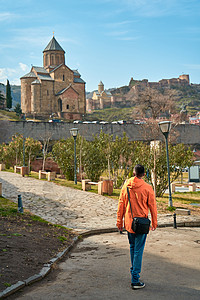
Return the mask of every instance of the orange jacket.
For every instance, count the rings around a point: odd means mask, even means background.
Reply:
[[[152,227],[157,228],[157,211],[155,195],[151,185],[147,184],[144,180],[136,177],[132,177],[125,183],[121,191],[118,205],[117,218],[117,227],[122,229],[123,225],[123,217],[124,219],[124,226],[127,231],[131,233],[134,233],[131,227],[132,223],[132,219],[130,207],[128,199],[127,187],[128,185],[130,195],[131,207],[132,207],[133,217],[148,217],[148,208],[150,209],[151,215],[151,223]]]

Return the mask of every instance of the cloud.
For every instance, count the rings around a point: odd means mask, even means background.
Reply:
[[[112,37],[117,40],[126,41],[137,40],[141,38],[138,36],[131,36],[131,34],[128,30],[126,31],[117,31],[109,32],[105,35]]]
[[[38,45],[41,49],[42,47],[46,47],[50,40],[53,36],[53,32],[52,27],[46,26],[41,26],[37,27],[31,27],[27,28],[13,29],[12,32],[14,36],[13,41],[12,43],[16,44],[21,47],[21,44],[24,43],[32,46],[33,47],[38,47]],[[65,43],[75,44],[79,44],[77,40],[75,39],[66,37],[66,33],[59,30],[56,31],[60,33],[60,34],[58,39],[60,43],[64,42]]]
[[[127,31],[113,31],[106,34],[109,36],[118,37],[119,36],[123,36],[127,34],[129,32]]]
[[[133,40],[131,41],[136,40],[140,39],[139,35],[138,37],[134,37],[128,36],[126,37],[118,37],[117,40],[126,41],[130,41]]]
[[[131,24],[136,21],[130,20],[124,20],[126,21],[117,22],[109,23],[105,24],[105,27],[110,28],[125,27],[123,26]]]
[[[126,41],[137,40],[141,37],[135,35],[137,35],[136,31],[129,25],[132,25],[133,21],[125,20],[125,21],[110,23],[103,25],[109,30],[106,30],[106,35],[111,37],[117,40]],[[133,31],[135,31],[135,32],[133,35]]]
[[[24,71],[24,72],[29,70],[29,67],[25,64],[20,62],[19,65],[22,71]]]
[[[11,84],[20,85],[20,77],[24,75],[24,73],[28,72],[29,68],[26,64],[20,62],[16,68],[0,68],[0,82],[4,84],[6,84],[7,79],[9,80]]]
[[[196,15],[200,15],[200,4],[199,0],[192,0],[188,1],[184,0],[121,0],[120,2],[120,6],[122,6],[127,12],[127,10],[136,16],[145,17],[157,17],[177,15],[187,16]],[[113,4],[114,4],[119,7],[119,1],[117,0],[112,0]]]
[[[8,78],[9,80],[10,76],[11,78],[17,74],[17,70],[16,69],[8,68],[0,68],[0,82],[4,83],[5,84]]]
[[[16,15],[9,12],[0,12],[0,22],[3,22],[9,20],[13,20],[13,19]]]

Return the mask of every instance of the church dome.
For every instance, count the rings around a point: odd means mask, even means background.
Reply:
[[[46,47],[43,52],[43,64],[44,68],[50,68],[51,70],[62,64],[65,64],[65,52],[62,47],[61,47],[57,41],[54,36],[53,37]]]
[[[48,51],[61,51],[65,52],[62,48],[57,41],[54,36],[53,37],[46,47],[43,52]]]

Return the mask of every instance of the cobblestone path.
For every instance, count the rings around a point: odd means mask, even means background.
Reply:
[[[17,200],[18,194],[21,194],[24,208],[52,223],[62,225],[76,230],[80,232],[88,230],[103,228],[112,228],[116,226],[116,216],[118,201],[110,198],[89,192],[85,192],[57,185],[53,182],[49,182],[28,177],[23,177],[18,174],[7,172],[0,172],[0,182],[2,182],[3,188],[3,196],[16,202]],[[173,217],[170,215],[158,215],[158,223],[173,223]],[[193,216],[177,216],[177,221],[188,221],[198,219],[200,219]]]

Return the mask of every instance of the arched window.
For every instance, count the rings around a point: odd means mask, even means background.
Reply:
[[[45,65],[48,66],[48,55],[46,55],[45,58]]]
[[[51,59],[51,65],[54,65],[54,56],[52,54]]]
[[[62,101],[59,97],[58,102],[58,111],[62,112]]]
[[[68,105],[67,103],[66,108],[69,109],[69,104]]]
[[[56,55],[56,65],[59,65],[59,55]]]

